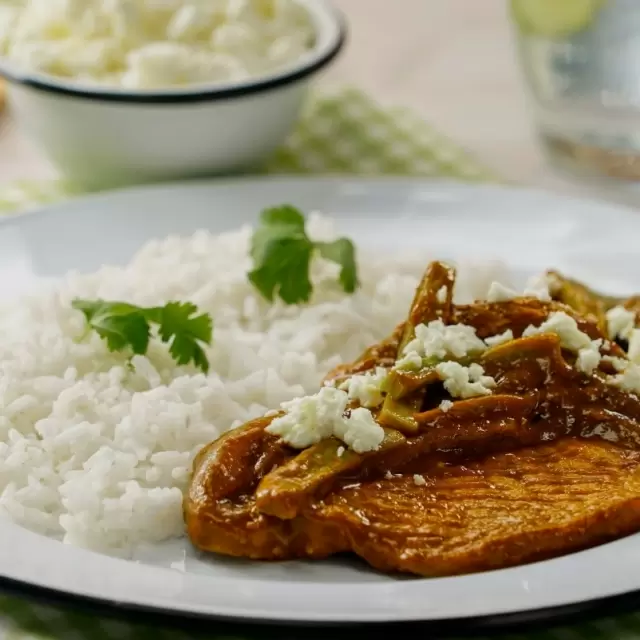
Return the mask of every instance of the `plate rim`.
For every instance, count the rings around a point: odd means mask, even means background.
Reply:
[[[0,228],[34,222],[42,216],[54,216],[71,207],[90,206],[97,201],[107,203],[112,200],[129,196],[143,196],[165,191],[189,190],[195,187],[210,188],[214,190],[264,184],[295,184],[302,189],[305,184],[324,185],[334,191],[350,185],[370,191],[381,187],[394,189],[399,192],[421,187],[462,193],[509,194],[522,198],[529,196],[548,198],[551,202],[597,207],[604,215],[607,210],[630,215],[639,215],[632,207],[591,198],[568,196],[543,190],[486,183],[471,184],[455,180],[427,179],[419,177],[401,177],[387,176],[363,178],[355,176],[279,176],[268,176],[186,181],[134,187],[83,196],[55,203],[49,203],[28,212],[11,214],[0,219]],[[628,599],[635,601],[640,594],[640,588],[612,595],[596,597],[580,601],[507,612],[446,618],[411,616],[391,621],[344,619],[322,620],[275,617],[267,618],[220,614],[207,611],[194,611],[185,607],[169,609],[159,606],[121,601],[57,589],[3,575],[0,566],[0,587],[9,591],[17,590],[36,592],[49,599],[56,595],[76,601],[113,608],[116,612],[123,609],[186,619],[215,620],[250,623],[254,625],[271,625],[378,626],[418,623],[442,630],[453,625],[457,631],[463,628],[498,628],[510,624],[510,620],[518,617],[523,625],[533,618],[549,620],[562,619],[568,609],[581,611],[598,610],[611,604]]]
[[[197,630],[202,630],[202,625],[214,621],[219,624],[217,634],[222,637],[240,638],[243,633],[251,634],[251,638],[259,638],[259,632],[269,631],[269,639],[277,632],[288,635],[300,630],[310,640],[326,640],[326,631],[339,634],[343,630],[353,639],[353,631],[364,631],[371,640],[387,640],[389,631],[404,631],[412,629],[436,634],[440,637],[494,633],[504,634],[529,633],[547,629],[551,626],[586,625],[597,619],[637,613],[640,608],[640,589],[612,596],[596,598],[578,603],[539,608],[520,612],[437,619],[420,619],[393,621],[302,621],[236,617],[126,603],[84,595],[73,594],[0,576],[0,592],[9,596],[28,600],[36,605],[62,608],[86,615],[96,615],[106,619],[158,627],[162,622],[186,632],[192,626]],[[338,634],[335,640],[342,640]]]
[[[190,190],[194,188],[211,188],[218,189],[259,186],[264,184],[325,185],[334,189],[348,185],[369,189],[382,185],[386,188],[405,189],[423,186],[435,189],[448,189],[461,192],[480,191],[484,193],[506,194],[547,198],[555,201],[608,209],[640,216],[640,211],[629,204],[609,201],[605,197],[583,196],[561,193],[548,189],[521,185],[490,182],[471,182],[450,177],[400,176],[391,175],[365,176],[330,173],[316,176],[311,174],[288,174],[284,173],[213,178],[198,178],[128,186],[86,193],[70,193],[61,200],[44,202],[28,209],[3,212],[0,216],[0,228],[43,216],[51,216],[69,207],[88,205],[95,202],[107,202],[113,198],[142,196],[163,191]]]

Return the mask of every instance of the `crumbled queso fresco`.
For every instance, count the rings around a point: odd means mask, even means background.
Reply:
[[[283,416],[275,418],[267,428],[267,432],[281,437],[286,443],[295,448],[305,448],[330,437],[336,437],[358,454],[378,449],[384,438],[384,430],[374,419],[370,410],[364,406],[351,409],[347,408],[351,401],[366,402],[371,409],[382,403],[383,398],[381,389],[386,379],[385,369],[378,369],[374,372],[352,377],[345,389],[325,386],[317,394],[282,403],[281,408],[286,412]]]
[[[420,324],[415,327],[415,338],[405,346],[402,357],[396,362],[396,368],[403,370],[412,370],[421,368],[424,360],[441,361],[451,357],[458,359],[473,353],[482,353],[486,348],[486,344],[477,336],[474,328],[463,324],[446,325],[440,320],[435,320],[425,324]]]
[[[305,448],[333,435],[357,453],[377,450],[384,439],[384,430],[376,423],[371,410],[383,404],[388,376],[385,368],[377,368],[373,372],[352,376],[338,387],[326,386],[317,394],[281,404],[284,415],[275,418],[267,429],[295,448]],[[394,368],[403,371],[417,371],[426,365],[433,365],[450,397],[462,399],[490,395],[497,384],[478,362],[465,366],[455,361],[514,340],[513,330],[481,340],[473,327],[460,324],[446,325],[439,319],[415,327],[415,338],[407,344]],[[617,373],[607,379],[609,383],[626,391],[640,394],[640,330],[635,329],[635,314],[617,306],[607,314],[608,329],[611,339],[622,337],[635,345],[637,361],[601,355],[603,339],[593,340],[580,329],[575,319],[562,311],[552,312],[540,326],[528,326],[523,333],[523,337],[552,333],[559,337],[561,348],[576,354],[575,369],[591,375],[604,359],[612,364]],[[519,296],[514,292],[494,282],[489,295],[495,302]],[[546,284],[534,283],[524,294],[549,299]],[[439,409],[446,414],[453,406],[453,402],[447,399],[440,402]],[[441,303],[446,298],[446,288],[436,294]],[[424,477],[416,475],[414,481],[418,486],[425,483]],[[345,447],[339,446],[338,456],[344,455]],[[360,406],[349,408],[353,403]]]
[[[510,328],[501,334],[495,336],[489,337],[485,339],[485,343],[490,347],[495,347],[508,342],[514,340],[514,334]]]
[[[606,315],[608,333],[610,340],[622,339],[628,341],[628,359],[635,364],[640,364],[640,330],[635,328],[636,318],[636,313],[621,306],[616,306],[608,311]]]
[[[368,408],[374,408],[382,404],[384,397],[385,384],[387,379],[387,370],[379,366],[374,372],[361,375],[354,375],[341,384],[339,388],[347,392],[351,400],[355,400],[362,406]]]
[[[437,365],[436,370],[446,389],[453,398],[463,398],[463,399],[491,394],[491,390],[496,387],[496,382],[492,377],[484,375],[484,369],[480,364],[474,363],[467,367],[453,361],[447,361]]]
[[[607,326],[609,338],[613,340],[620,338],[628,340],[635,326],[636,314],[632,311],[628,310],[621,306],[615,306],[606,313]]]
[[[499,302],[511,300],[518,297],[532,297],[544,301],[550,301],[549,284],[547,280],[544,276],[536,276],[529,279],[522,294],[498,282],[493,282],[490,286],[487,298],[487,302]]]
[[[25,69],[86,83],[141,89],[165,88],[206,83],[228,83],[271,73],[294,62],[312,48],[315,36],[310,16],[296,0],[24,0],[19,3],[8,0],[0,0],[0,54]]]
[[[549,315],[548,319],[538,327],[530,326],[523,332],[523,337],[549,333],[556,334],[560,339],[561,347],[577,354],[576,367],[579,371],[590,374],[599,366],[601,359],[600,349],[603,343],[602,339],[593,340],[586,334],[580,330],[575,319],[563,312],[554,312]]]
[[[445,399],[440,403],[439,408],[441,411],[445,413],[449,411],[453,406],[453,402]]]
[[[418,486],[425,486],[427,483],[425,479],[422,475],[416,474],[414,474],[413,477],[414,484]]]

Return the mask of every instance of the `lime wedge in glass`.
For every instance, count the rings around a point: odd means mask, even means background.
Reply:
[[[597,12],[607,0],[511,0],[512,13],[517,24],[523,32],[551,38],[563,37],[577,33],[587,28],[592,22]]]

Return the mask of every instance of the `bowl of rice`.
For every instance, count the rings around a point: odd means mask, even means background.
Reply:
[[[8,104],[18,122],[66,178],[86,189],[235,172],[256,168],[284,141],[298,118],[312,78],[338,55],[346,40],[346,26],[340,13],[326,0],[166,0],[31,0],[21,3],[0,2],[0,74],[8,83]]]

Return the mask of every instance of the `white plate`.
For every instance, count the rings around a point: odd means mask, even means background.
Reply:
[[[91,270],[105,263],[124,263],[145,240],[173,233],[188,233],[203,227],[219,232],[253,220],[264,206],[287,202],[307,210],[319,209],[339,217],[341,230],[364,245],[392,248],[424,248],[427,254],[448,257],[504,259],[520,271],[533,272],[553,266],[612,292],[640,291],[640,214],[616,206],[574,200],[531,191],[406,180],[269,179],[190,184],[132,190],[79,200],[0,222],[0,294],[5,295],[34,286],[38,279],[55,277],[70,269]],[[545,562],[469,576],[437,579],[396,579],[376,573],[358,562],[335,560],[324,562],[252,563],[196,554],[184,540],[140,551],[137,564],[73,548],[0,521],[0,575],[6,585],[32,588],[41,593],[58,594],[139,610],[162,611],[177,615],[292,623],[359,623],[490,619],[585,603],[640,590],[640,536],[632,536],[594,549]]]

